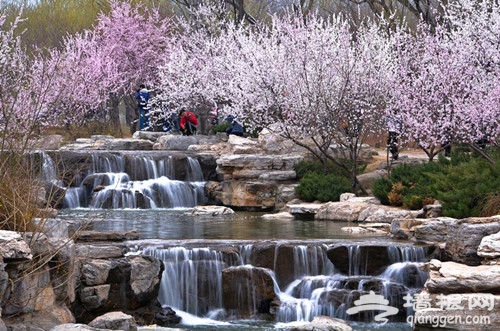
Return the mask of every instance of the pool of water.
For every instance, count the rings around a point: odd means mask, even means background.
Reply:
[[[262,218],[263,213],[238,212],[233,215],[219,216],[194,216],[189,214],[189,209],[127,209],[109,210],[69,209],[60,211],[58,217],[67,220],[88,222],[89,229],[101,231],[138,231],[140,239],[183,240],[223,240],[249,240],[253,241],[264,240],[312,240],[319,239],[326,240],[347,239],[351,242],[369,240],[379,240],[388,241],[387,237],[362,236],[345,233],[340,228],[348,226],[357,226],[352,222],[342,222],[305,220],[267,220]],[[178,327],[183,330],[288,330],[295,326],[294,323],[276,323],[260,320],[243,320],[221,321],[191,315],[178,310],[179,315],[183,317],[183,321]],[[404,323],[395,323],[384,325],[376,323],[351,323],[353,330],[362,331],[374,330],[387,331],[412,331],[410,324]],[[139,330],[171,330],[168,328],[143,326]]]
[[[127,231],[136,230],[139,234],[141,239],[217,239],[240,240],[254,240],[277,239],[283,240],[300,239],[338,239],[361,238],[344,232],[340,228],[348,226],[356,226],[356,223],[348,222],[317,221],[311,220],[267,220],[262,218],[263,213],[256,213],[240,212],[230,215],[214,217],[210,216],[191,216],[186,209],[169,209],[161,210],[155,209],[113,210],[101,210],[77,209],[75,210],[62,210],[58,217],[69,220],[85,220],[91,224],[91,229],[101,231],[110,231],[114,230]]]

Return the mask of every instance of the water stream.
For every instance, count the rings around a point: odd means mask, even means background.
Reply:
[[[205,203],[203,170],[196,158],[186,157],[181,170],[172,157],[167,155],[161,158],[145,155],[98,153],[91,154],[89,165],[68,184],[64,184],[50,157],[43,152],[42,178],[64,188],[66,192],[62,209],[58,217],[67,220],[87,220],[93,230],[136,230],[141,240],[129,243],[131,253],[155,256],[163,262],[164,268],[158,300],[162,305],[172,307],[183,319],[181,327],[189,329],[286,329],[294,325],[311,321],[315,316],[326,315],[350,321],[355,330],[412,330],[405,318],[414,312],[403,304],[405,295],[412,295],[422,289],[428,275],[419,268],[428,258],[427,249],[406,243],[392,242],[385,237],[359,237],[343,233],[340,229],[353,223],[289,220],[263,220],[260,213],[239,213],[224,217],[194,216],[187,213],[191,207]],[[373,293],[388,301],[386,305],[398,310],[382,325],[374,321],[379,311],[363,311],[357,314],[349,313],[361,297]]]

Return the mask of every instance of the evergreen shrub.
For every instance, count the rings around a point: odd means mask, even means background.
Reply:
[[[409,209],[419,209],[435,199],[439,200],[443,206],[443,215],[448,217],[461,218],[476,216],[490,216],[500,213],[500,156],[497,150],[490,153],[496,161],[493,165],[476,154],[462,150],[453,151],[449,160],[440,156],[437,161],[418,165],[402,165],[394,168],[389,179],[379,179],[373,184],[372,193],[384,204],[397,206],[401,205]]]
[[[338,201],[342,193],[351,191],[351,183],[347,178],[331,174],[325,175],[311,172],[307,174],[300,180],[300,184],[296,187],[296,192],[300,199],[309,202],[317,200],[322,202],[333,201]]]

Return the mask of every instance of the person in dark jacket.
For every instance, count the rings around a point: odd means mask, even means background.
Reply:
[[[135,99],[138,101],[139,123],[139,130],[145,130],[149,128],[149,115],[148,115],[150,108],[148,103],[150,96],[150,91],[146,89],[145,85],[141,84],[135,95]]]
[[[226,122],[230,123],[230,125],[226,130],[226,134],[229,136],[231,134],[239,136],[244,136],[244,129],[243,127],[240,123],[235,120],[234,116],[230,115],[228,116],[227,116],[225,120]]]

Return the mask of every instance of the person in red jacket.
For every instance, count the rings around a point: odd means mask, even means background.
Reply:
[[[183,109],[180,114],[180,120],[179,124],[183,135],[192,135],[196,133],[197,128],[198,124],[198,120],[195,114],[192,112]]]

